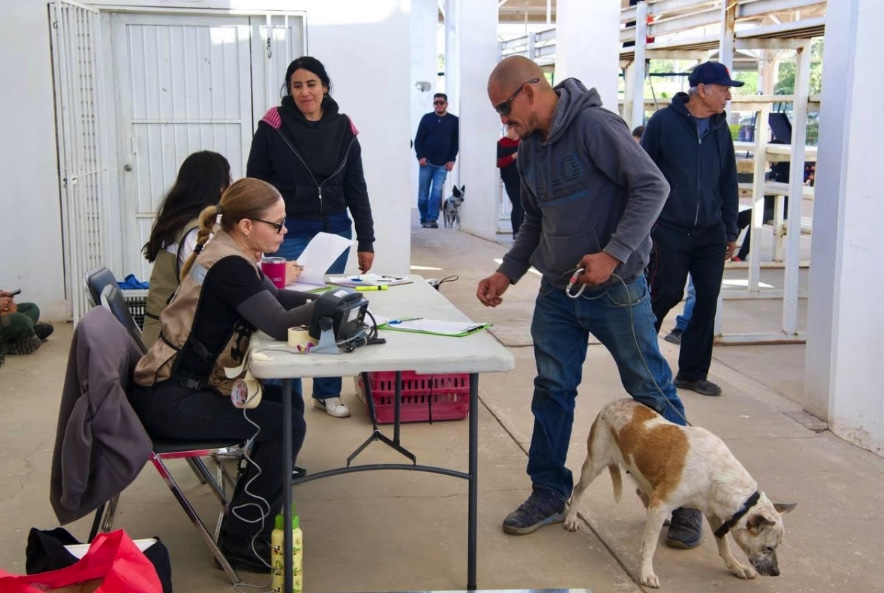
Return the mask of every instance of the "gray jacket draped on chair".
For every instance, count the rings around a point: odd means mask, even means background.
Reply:
[[[145,464],[152,449],[152,441],[127,400],[127,390],[135,366],[142,354],[137,346],[114,316],[103,307],[94,307],[81,319],[74,333],[68,361],[59,415],[51,470],[50,501],[61,524],[66,524],[87,515],[133,482]]]

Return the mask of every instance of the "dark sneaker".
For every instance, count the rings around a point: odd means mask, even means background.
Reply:
[[[53,332],[54,328],[51,324],[47,323],[36,323],[34,329],[35,334],[41,341],[45,341]]]
[[[532,493],[524,503],[506,517],[503,523],[504,532],[515,535],[523,535],[531,533],[545,525],[563,522],[566,515],[567,508],[565,502],[558,499],[552,491],[534,486]]]
[[[684,549],[691,549],[699,546],[702,541],[702,521],[703,515],[699,510],[686,508],[679,508],[672,512],[671,522],[667,534],[666,543],[669,547]]]
[[[439,227],[437,221],[433,220],[432,220],[427,223],[427,228],[438,229]]]
[[[223,554],[234,570],[245,570],[250,572],[267,574],[271,572],[270,562],[271,556],[271,546],[268,536],[258,536],[254,541],[254,551],[252,547],[252,537],[242,537],[227,535],[222,532],[218,539],[218,546]],[[216,559],[216,567],[221,567]]]
[[[39,349],[43,342],[36,336],[28,336],[30,337],[21,338],[9,344],[8,349],[8,354],[21,355],[30,354]]]
[[[664,337],[664,340],[668,342],[676,345],[680,345],[683,333],[683,330],[676,328],[674,328],[671,332]]]
[[[702,395],[711,396],[716,396],[721,395],[722,391],[718,385],[707,380],[703,379],[692,381],[676,378],[672,383],[678,388],[692,390]]]

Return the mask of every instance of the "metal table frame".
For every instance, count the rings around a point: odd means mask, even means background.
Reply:
[[[286,345],[259,333],[252,338],[250,369],[255,377],[282,379],[283,410],[291,407],[293,380],[301,377],[347,376],[370,371],[396,371],[393,439],[381,433],[377,426],[369,382],[365,380],[366,396],[373,422],[371,434],[348,458],[346,466],[311,474],[292,480],[291,414],[283,414],[283,482],[295,484],[348,473],[382,470],[420,471],[445,475],[468,480],[467,590],[476,590],[477,552],[478,468],[478,372],[508,371],[514,368],[513,356],[487,332],[456,338],[387,331],[382,334],[389,344],[361,348],[351,353],[340,355],[300,355]],[[469,373],[470,379],[468,472],[433,466],[419,465],[415,456],[402,446],[400,438],[401,373],[404,369],[421,373]],[[413,276],[414,284],[397,286],[385,291],[366,293],[372,312],[400,317],[413,316],[458,321],[467,319],[455,307],[419,277]],[[408,458],[411,463],[351,465],[357,455],[374,441],[380,441]],[[292,530],[284,530],[285,590],[292,591]],[[285,525],[291,524],[292,488],[285,488],[283,512]]]

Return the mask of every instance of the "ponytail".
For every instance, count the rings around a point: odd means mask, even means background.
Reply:
[[[193,263],[202,250],[214,230],[217,217],[221,214],[221,209],[220,205],[208,206],[202,210],[199,217],[200,225],[197,235],[196,246],[193,252],[187,260],[182,268],[179,281],[183,281],[192,267]]]

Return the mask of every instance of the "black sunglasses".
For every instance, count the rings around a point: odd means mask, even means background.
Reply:
[[[538,83],[540,79],[538,78],[534,78],[521,84],[508,99],[494,107],[495,111],[502,116],[508,116],[511,112],[511,105],[513,101],[525,87],[525,85]]]
[[[443,105],[447,102],[443,100],[437,100],[432,103],[435,105]]]
[[[260,222],[267,224],[275,228],[277,233],[279,234],[285,226],[285,221],[277,223],[265,220],[259,219],[252,219],[253,221]]]

